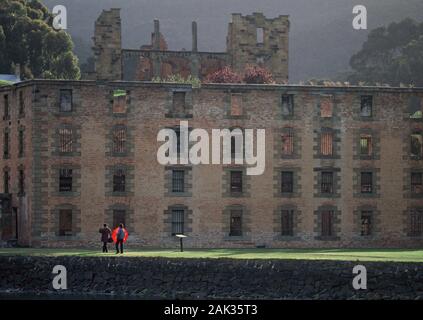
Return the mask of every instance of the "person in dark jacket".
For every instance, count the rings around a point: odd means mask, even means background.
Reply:
[[[107,253],[108,251],[107,245],[111,236],[111,229],[106,225],[108,224],[104,224],[102,229],[101,227],[99,230],[99,233],[101,233],[101,242],[103,242],[103,253]]]
[[[123,253],[123,244],[125,236],[125,232],[123,224],[121,223],[119,226],[116,236],[116,254],[118,254],[119,252],[119,246],[120,248],[120,252],[122,255]]]

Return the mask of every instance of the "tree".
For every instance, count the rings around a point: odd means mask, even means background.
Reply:
[[[55,30],[52,26],[53,16],[44,5],[37,0],[1,0],[0,13],[0,73],[14,73],[13,66],[19,64],[21,67],[21,77],[30,78],[79,79],[80,75],[77,57],[72,53],[73,45],[71,37],[64,30]]]
[[[391,85],[410,84],[419,86],[423,85],[422,67],[423,63],[423,23],[419,24],[409,18],[397,23],[392,23],[387,27],[380,27],[375,29],[370,32],[367,40],[360,51],[352,56],[350,63],[353,71],[348,80],[354,83],[362,82],[373,83],[387,83]]]

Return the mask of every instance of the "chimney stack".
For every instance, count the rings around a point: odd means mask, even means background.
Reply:
[[[160,50],[160,24],[158,19],[155,19],[154,22],[154,38],[153,49],[156,50]]]
[[[197,52],[198,51],[197,42],[197,24],[194,20],[192,23],[192,50],[193,52]]]

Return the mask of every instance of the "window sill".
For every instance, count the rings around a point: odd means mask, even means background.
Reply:
[[[319,236],[315,237],[315,240],[326,241],[339,241],[340,239],[340,237],[336,236]]]
[[[126,197],[134,195],[131,192],[127,191],[123,192],[111,192],[106,194],[106,196],[121,197]]]
[[[238,198],[245,197],[245,193],[243,192],[229,192],[229,196],[231,197]]]
[[[290,236],[289,236],[278,235],[274,237],[274,240],[279,241],[299,241],[302,239],[299,237],[294,235]]]
[[[251,237],[247,236],[231,236],[227,235],[229,236],[225,236],[223,240],[226,241],[232,241],[237,242],[246,241],[250,241],[251,239]]]
[[[360,115],[359,118],[360,121],[373,121],[375,120],[373,116],[364,116]]]
[[[58,193],[57,191],[55,195],[59,197],[73,197],[78,196],[81,194],[75,191],[59,191]]]
[[[245,115],[233,115],[228,114],[224,117],[227,119],[236,120],[240,119],[243,120],[248,120],[249,118],[249,116]]]
[[[378,197],[378,194],[374,193],[375,192],[369,193],[363,193],[361,192],[354,195],[357,197],[369,198]]]
[[[190,197],[193,195],[189,192],[169,192],[164,196],[171,197]]]
[[[377,160],[375,156],[373,155],[359,155],[359,160]]]
[[[167,118],[173,118],[188,119],[193,118],[193,115],[192,114],[176,113],[166,113],[165,116]]]
[[[301,157],[299,155],[295,154],[291,155],[281,155],[281,159],[285,160],[300,159]]]
[[[314,194],[313,197],[316,198],[326,198],[331,199],[340,198],[340,194],[328,193],[317,193],[319,194]]]

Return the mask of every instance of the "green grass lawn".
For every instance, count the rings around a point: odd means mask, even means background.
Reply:
[[[243,259],[280,259],[331,260],[360,261],[385,261],[408,262],[423,262],[423,249],[187,249],[182,253],[175,249],[128,249],[123,256],[128,257],[155,257],[178,258],[220,258]],[[33,256],[67,256],[94,257],[115,256],[113,249],[107,254],[101,253],[101,247],[97,250],[87,249],[43,249],[21,248],[2,248],[0,251],[0,256],[12,256],[16,255]]]

